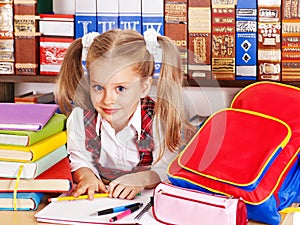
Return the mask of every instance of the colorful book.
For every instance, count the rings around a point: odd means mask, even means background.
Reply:
[[[16,198],[16,209],[14,209],[14,194],[12,193],[0,193],[0,210],[7,210],[5,211],[12,210],[25,211],[36,210],[39,204],[44,196],[44,193],[38,193],[31,192],[27,193],[17,193]]]
[[[26,163],[20,162],[16,162],[0,161],[0,177],[9,178],[16,178],[20,177],[22,179],[31,179],[35,178],[57,163],[61,160],[67,156],[67,154],[66,145],[63,145],[46,155],[40,159],[34,162]]]
[[[30,146],[59,132],[65,130],[66,116],[62,114],[55,113],[48,122],[41,130],[37,131],[14,130],[0,130],[0,145],[11,145],[26,146]]]
[[[66,131],[61,131],[57,133],[38,142],[30,146],[26,146],[6,145],[0,145],[0,160],[6,161],[25,162],[34,162],[38,160],[51,152],[55,150],[59,147],[65,144],[66,144],[67,138]]]
[[[54,114],[59,107],[55,104],[27,104],[5,103],[0,103],[0,129],[5,130],[30,130],[37,131],[42,129],[47,123]]]
[[[18,182],[18,187],[17,192],[41,192],[45,193],[47,192],[56,193],[60,193],[71,190],[72,184],[72,176],[68,157],[66,157],[60,161],[38,176],[34,179],[20,179]],[[4,178],[0,177],[0,192],[13,192],[17,183],[16,179]]]

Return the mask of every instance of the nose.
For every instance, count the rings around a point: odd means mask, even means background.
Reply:
[[[113,105],[115,103],[116,99],[116,95],[113,91],[109,90],[105,90],[107,91],[104,91],[102,99],[103,104],[108,105]]]

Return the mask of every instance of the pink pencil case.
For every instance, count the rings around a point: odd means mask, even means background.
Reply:
[[[214,225],[218,224],[227,225],[247,225],[248,220],[247,217],[247,212],[245,203],[240,198],[231,198],[223,196],[215,195],[202,192],[185,188],[178,187],[170,184],[160,183],[154,190],[153,214],[156,220],[164,224],[181,225],[193,225],[197,224]]]

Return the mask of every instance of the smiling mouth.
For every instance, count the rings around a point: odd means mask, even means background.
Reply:
[[[117,112],[118,110],[119,109],[114,109],[102,108],[103,112],[107,114],[113,114]]]

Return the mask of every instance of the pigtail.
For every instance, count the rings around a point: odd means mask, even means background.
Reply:
[[[82,47],[81,38],[80,38],[73,41],[67,50],[62,63],[59,74],[55,93],[56,99],[57,104],[59,105],[60,109],[64,114],[69,115],[71,112],[74,105],[86,108],[90,106],[89,92],[87,78],[84,73],[81,60],[82,54]]]
[[[159,36],[158,39],[162,52],[162,63],[160,75],[157,84],[157,100],[155,110],[157,116],[161,124],[163,132],[163,136],[165,139],[162,149],[168,148],[171,151],[175,151],[189,139],[194,130],[193,126],[189,124],[184,106],[183,91],[182,85],[183,81],[183,76],[180,55],[177,48],[167,36]],[[160,155],[164,154],[162,151]]]

